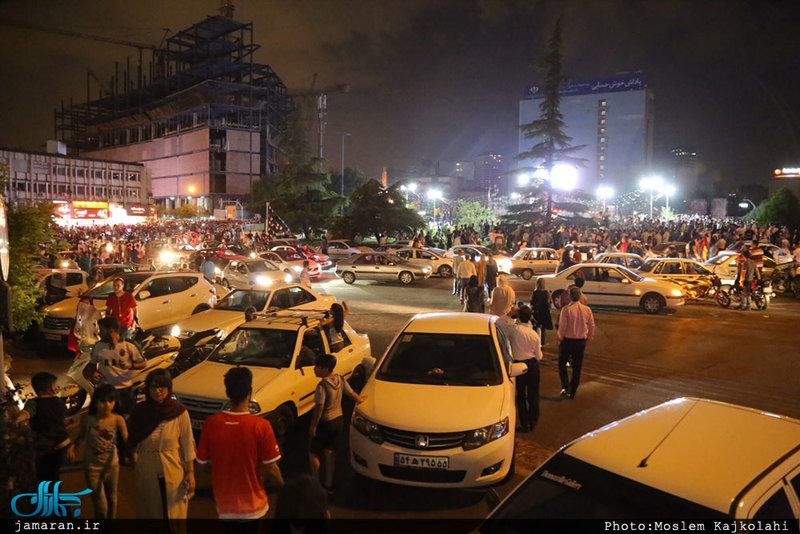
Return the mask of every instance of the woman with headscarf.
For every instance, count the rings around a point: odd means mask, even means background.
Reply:
[[[484,313],[485,311],[484,305],[485,297],[485,292],[482,286],[480,285],[478,276],[473,275],[469,279],[465,293],[465,307],[463,311],[477,313]]]
[[[546,330],[553,329],[553,323],[550,308],[550,294],[545,287],[545,280],[539,277],[536,282],[536,288],[531,297],[531,308],[533,312],[533,316],[536,322],[540,327],[540,337],[542,347],[545,343],[546,335]]]
[[[330,347],[332,352],[337,352],[341,350],[345,347],[344,318],[349,312],[349,308],[346,302],[343,301],[342,304],[332,303],[330,310],[330,316],[320,322],[320,327],[324,328],[328,336]]]
[[[128,421],[129,432],[128,449],[136,454],[135,472],[137,504],[137,516],[141,518],[169,520],[171,532],[183,531],[188,510],[188,502],[194,492],[195,484],[193,465],[195,458],[195,447],[189,415],[185,406],[172,397],[172,382],[168,372],[162,368],[150,372],[145,381],[145,401],[136,405]]]

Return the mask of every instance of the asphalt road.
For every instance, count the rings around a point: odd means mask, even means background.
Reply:
[[[745,405],[800,419],[800,373],[796,361],[800,352],[798,332],[800,301],[776,297],[765,312],[746,312],[724,309],[711,302],[689,304],[675,311],[651,316],[635,310],[595,310],[597,335],[587,348],[581,387],[575,400],[561,400],[556,362],[557,346],[552,332],[546,344],[541,383],[541,420],[533,433],[517,436],[517,476],[496,491],[502,496],[514,488],[528,474],[561,446],[591,430],[654,405],[681,396],[697,396]],[[348,320],[357,331],[369,333],[375,357],[380,357],[398,331],[415,313],[460,310],[459,302],[450,292],[452,281],[433,278],[406,287],[396,283],[359,281],[351,287],[327,274],[314,287],[349,303],[351,311]],[[350,471],[345,450],[341,456],[336,492],[330,508],[333,518],[439,517],[482,519],[490,509],[485,490],[432,490],[389,485],[357,477]],[[12,375],[23,381],[40,368],[61,374],[69,365],[69,358],[54,351],[33,352],[24,347],[16,350]],[[283,471],[289,475],[306,470],[305,437],[307,418],[302,418],[296,431],[283,446]],[[198,491],[190,506],[190,517],[215,518],[209,476],[200,474]],[[120,517],[134,516],[130,469],[123,468],[121,475]],[[66,485],[76,492],[86,487],[76,465],[65,474]],[[518,279],[511,281],[519,300],[529,301],[532,284]]]

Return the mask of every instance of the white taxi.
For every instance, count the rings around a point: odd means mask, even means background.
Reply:
[[[556,274],[538,277],[544,280],[546,290],[551,292],[553,303],[557,305],[563,293],[569,286],[574,284],[577,277],[582,277],[584,281],[583,291],[590,306],[607,306],[640,307],[647,313],[654,314],[666,309],[685,305],[685,292],[677,285],[671,281],[646,278],[622,266],[610,264],[584,263],[569,267]]]
[[[557,253],[554,249],[548,248],[523,248],[516,252],[511,259],[511,263],[510,274],[522,277],[525,280],[530,280],[533,275],[538,275],[556,273],[559,261]]]
[[[441,278],[448,278],[453,276],[453,262],[452,258],[447,258],[429,249],[410,247],[405,247],[392,250],[391,252],[404,259],[417,263],[427,264],[431,267],[432,273],[438,274]]]
[[[252,398],[250,408],[251,413],[270,419],[276,436],[286,436],[296,419],[314,408],[314,392],[319,380],[313,371],[315,357],[328,352],[337,357],[337,365],[334,372],[346,378],[372,354],[367,334],[357,334],[346,322],[344,326],[344,344],[339,348],[331,346],[330,329],[320,327],[320,321],[327,316],[327,312],[296,311],[287,310],[274,313],[240,325],[214,350],[208,358],[175,378],[172,391],[188,409],[194,430],[200,430],[207,416],[225,409],[228,404],[223,378],[228,370],[236,366],[245,366],[253,372]]]
[[[367,398],[356,407],[351,421],[350,438],[351,464],[356,472],[373,479],[403,485],[434,487],[474,487],[496,483],[513,474],[514,442],[516,417],[514,377],[528,371],[524,363],[514,363],[507,338],[496,325],[497,316],[469,313],[418,314],[410,320],[392,343],[362,392]]]
[[[220,271],[219,275],[222,285],[227,288],[248,288],[256,286],[261,287],[266,287],[278,283],[289,283],[293,281],[292,275],[287,273],[272,262],[267,260],[257,258],[255,259],[244,259],[231,261]]]

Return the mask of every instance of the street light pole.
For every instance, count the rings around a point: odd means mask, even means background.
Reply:
[[[340,133],[341,141],[341,186],[340,188],[341,196],[344,197],[344,185],[345,163],[345,137],[350,136],[350,133]],[[340,205],[340,215],[344,214],[343,213],[343,205]]]

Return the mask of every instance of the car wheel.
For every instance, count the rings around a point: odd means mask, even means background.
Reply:
[[[561,303],[562,297],[565,292],[564,290],[557,290],[552,293],[551,297],[553,305],[553,307],[557,310],[561,308]]]
[[[654,293],[650,293],[645,295],[642,299],[640,304],[642,308],[646,313],[651,314],[656,314],[660,312],[665,306],[664,298],[660,295]]]
[[[204,311],[208,310],[211,308],[207,305],[199,305],[193,310],[192,315],[197,314]]]
[[[529,280],[531,279],[533,275],[533,271],[529,269],[526,269],[522,271],[521,275],[524,280]]]
[[[353,284],[356,279],[354,273],[347,271],[342,274],[342,279],[345,283],[349,284]]]
[[[295,412],[289,405],[282,405],[268,415],[267,418],[270,422],[273,428],[274,435],[278,438],[283,438],[289,433],[293,426],[295,421]]]
[[[413,283],[414,279],[412,272],[404,271],[399,274],[399,278],[400,282],[406,285]]]
[[[449,278],[453,275],[453,271],[451,267],[448,265],[441,265],[438,271],[438,274],[443,278]]]
[[[78,387],[77,391],[65,397],[66,411],[67,416],[71,416],[77,414],[83,406],[88,396],[87,390]]]
[[[731,304],[731,300],[728,291],[720,288],[717,292],[715,297],[717,302],[720,306],[724,308],[728,308]]]
[[[758,310],[766,310],[768,307],[768,299],[763,295],[753,295],[753,303]]]

